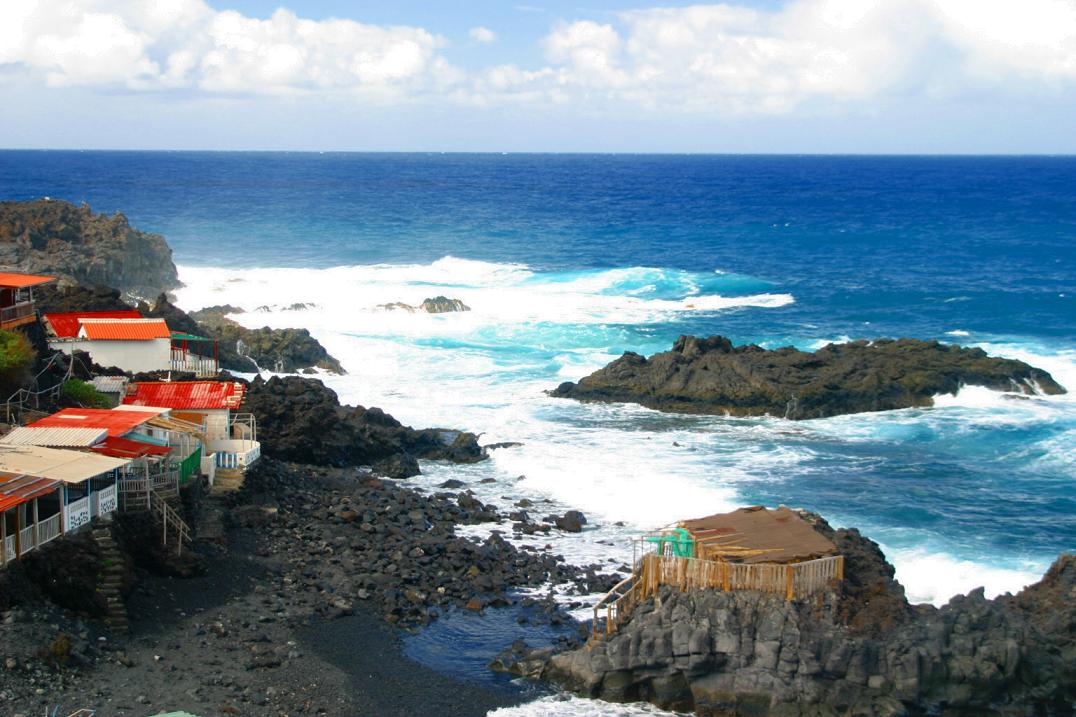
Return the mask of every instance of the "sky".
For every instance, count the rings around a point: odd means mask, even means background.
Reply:
[[[0,5],[0,148],[429,151],[897,153],[1076,153],[1076,0],[735,0],[721,4],[659,3],[643,0],[553,0],[444,2],[311,0],[1,0]]]

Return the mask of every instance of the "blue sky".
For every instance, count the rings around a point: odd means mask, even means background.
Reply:
[[[0,144],[11,147],[457,151],[1076,153],[1076,3],[1071,0],[741,0],[720,4],[624,2],[393,2],[206,0],[6,0],[0,4],[0,79],[6,99],[0,118]]]

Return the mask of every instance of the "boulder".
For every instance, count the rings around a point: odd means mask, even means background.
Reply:
[[[407,453],[397,453],[382,460],[375,463],[373,467],[375,472],[389,478],[400,479],[406,479],[420,474],[421,472],[417,459],[413,456]]]
[[[932,405],[935,394],[956,394],[963,385],[975,385],[1019,395],[1058,394],[1066,392],[1049,373],[1016,360],[989,357],[983,350],[912,339],[883,339],[827,345],[815,352],[803,352],[791,347],[768,350],[753,345],[735,346],[725,337],[681,336],[670,351],[646,357],[630,352],[577,383],[564,382],[550,395],[588,401],[633,402],[661,411],[742,416],[771,415],[795,420]]]

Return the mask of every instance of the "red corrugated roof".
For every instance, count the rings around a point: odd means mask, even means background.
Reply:
[[[140,319],[88,320],[84,318],[80,320],[81,327],[79,335],[91,340],[151,340],[171,337],[171,333],[164,319]]]
[[[7,288],[22,288],[34,286],[51,282],[56,280],[56,277],[15,273],[10,273],[0,272],[0,287]]]
[[[123,402],[127,405],[140,405],[183,410],[234,409],[239,407],[246,389],[246,385],[236,382],[189,381],[185,382],[139,382],[129,384]]]
[[[108,456],[132,459],[151,455],[160,456],[168,455],[171,451],[170,447],[150,444],[139,441],[110,436],[103,442],[91,448],[92,451]]]
[[[77,336],[80,328],[80,320],[84,318],[91,319],[122,319],[143,318],[138,310],[125,310],[82,312],[48,313],[43,316],[58,338],[73,338]]]
[[[157,413],[137,411],[117,411],[106,409],[67,408],[30,424],[29,427],[79,427],[108,429],[109,436],[121,436],[146,422],[157,415]]]
[[[0,475],[0,511],[4,511],[19,504],[42,496],[52,492],[62,483],[57,480],[6,473]]]

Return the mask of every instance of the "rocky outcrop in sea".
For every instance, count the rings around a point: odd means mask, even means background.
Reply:
[[[180,286],[171,250],[162,236],[134,229],[123,214],[118,212],[110,216],[93,212],[88,205],[77,206],[65,201],[42,199],[25,202],[0,202],[0,266],[12,271],[58,276],[63,284],[107,285],[116,287],[131,297],[150,297]]]
[[[458,299],[453,299],[440,295],[435,297],[424,299],[420,305],[416,306],[401,302],[396,302],[379,305],[378,308],[385,310],[402,310],[410,313],[421,312],[433,314],[459,312],[466,312],[472,309]]]
[[[290,373],[313,367],[324,369],[332,373],[341,374],[345,373],[343,368],[305,328],[272,329],[268,327],[249,329],[226,317],[230,313],[238,313],[234,307],[210,307],[194,312],[190,315],[203,329],[218,339],[227,350],[222,356],[223,367],[233,370],[250,372],[254,366],[277,372]]]
[[[274,376],[267,381],[259,378],[249,385],[242,410],[251,412],[257,417],[259,432],[273,438],[262,447],[266,454],[282,460],[324,466],[374,466],[391,477],[404,478],[418,473],[417,458],[472,463],[487,459],[474,434],[456,430],[431,428],[418,430],[405,426],[377,407],[341,406],[336,393],[317,380],[291,376],[282,378]]]
[[[832,531],[821,521],[818,528],[830,535],[846,558],[846,580],[838,587],[807,600],[785,601],[784,596],[752,591],[701,590],[681,592],[669,587],[642,603],[613,636],[593,639],[586,647],[562,654],[519,654],[516,671],[539,675],[580,694],[617,702],[645,700],[670,709],[691,711],[709,717],[820,717],[824,716],[897,717],[916,715],[1072,715],[1076,701],[1076,555],[1062,555],[1040,582],[1015,595],[986,600],[981,589],[954,598],[945,606],[909,605],[877,545],[852,530]]]
[[[956,394],[963,385],[976,385],[1021,396],[1066,393],[1049,373],[1017,360],[990,357],[981,349],[910,339],[882,339],[828,345],[812,353],[787,347],[769,351],[754,345],[735,346],[723,336],[704,338],[681,336],[671,350],[647,358],[630,352],[576,383],[564,382],[550,395],[589,401],[634,402],[660,411],[743,416],[768,415],[800,420],[854,413],[932,406],[936,394]]]

